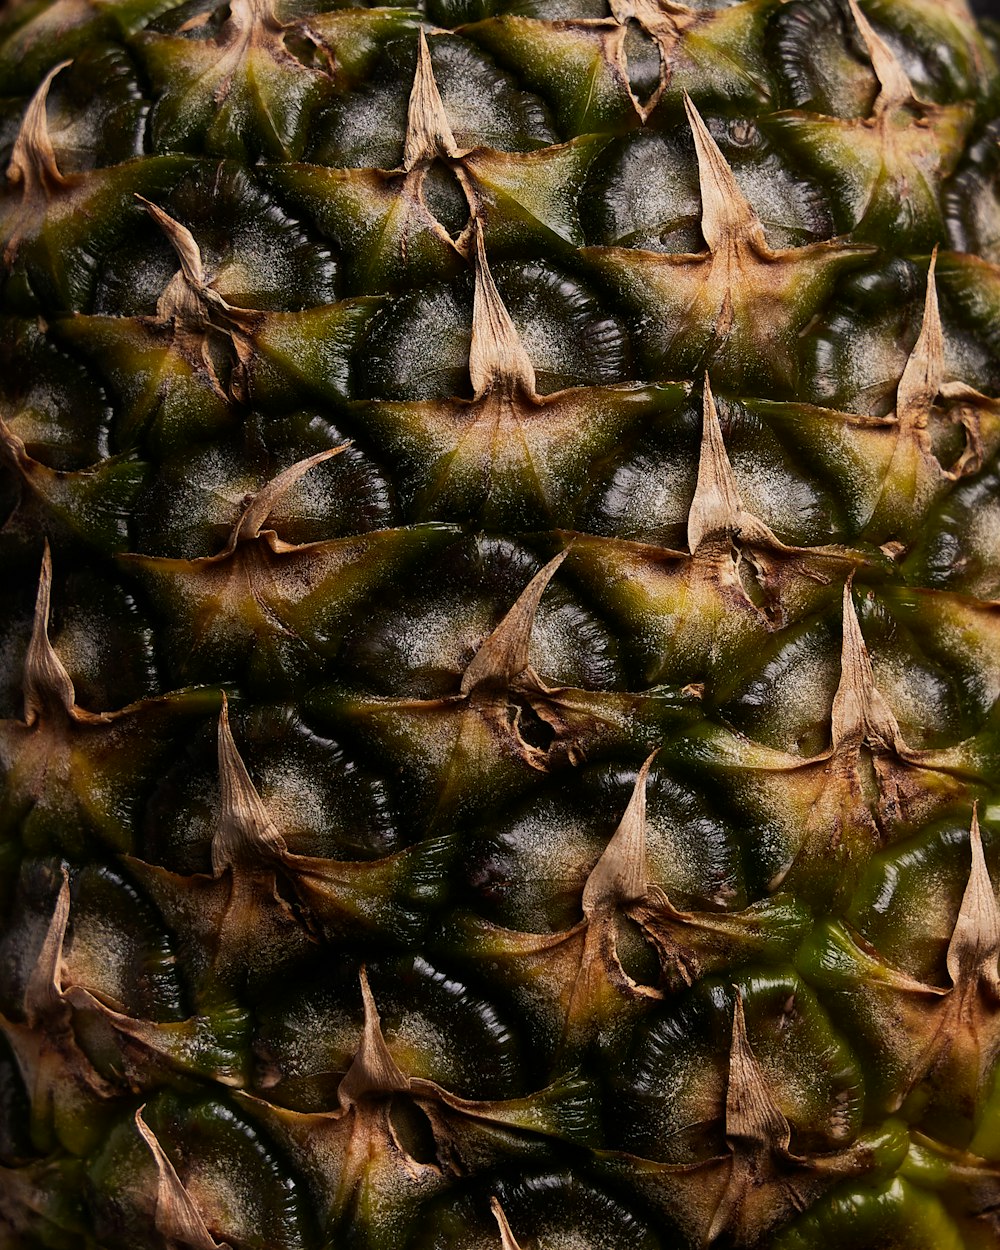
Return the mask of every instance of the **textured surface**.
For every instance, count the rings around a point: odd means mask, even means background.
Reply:
[[[960,0],[756,0],[716,6],[634,0],[429,0],[427,8],[321,8],[308,1],[21,0],[0,24],[2,469],[0,713],[0,1243],[12,1250],[383,1250],[648,1250],[713,1245],[800,1250],[989,1250],[1000,1235],[1000,910],[1000,461],[1000,107],[995,54]]]

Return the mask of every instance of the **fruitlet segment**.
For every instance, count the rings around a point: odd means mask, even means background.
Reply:
[[[6,572],[0,662],[0,1245],[6,1250],[487,1250],[668,1248],[986,1250],[1000,1237],[1000,355],[1000,33],[956,0],[429,0],[416,7],[324,6],[322,0],[23,0],[0,20],[0,559]]]

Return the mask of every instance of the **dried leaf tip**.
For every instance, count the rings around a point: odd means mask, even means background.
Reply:
[[[475,241],[475,284],[469,368],[475,399],[479,400],[496,390],[510,397],[516,394],[532,399],[537,398],[535,372],[515,326],[496,288],[487,260],[481,222],[477,217],[474,224]]]
[[[765,235],[759,218],[742,191],[730,167],[690,97],[685,92],[684,103],[696,150],[702,205],[701,229],[709,251],[714,254],[734,245],[746,244],[763,253],[768,251]]]
[[[219,878],[228,868],[247,863],[259,863],[281,857],[287,852],[287,845],[271,819],[251,779],[233,738],[228,715],[228,698],[223,691],[218,727],[218,764],[220,784],[220,808],[212,841],[211,851],[213,875]]]
[[[70,912],[70,883],[66,868],[61,869],[62,880],[45,936],[25,988],[24,1011],[28,1024],[34,1028],[44,1028],[46,1020],[50,1021],[53,1011],[63,1007],[62,975],[63,971],[63,953]]]
[[[26,477],[41,467],[28,455],[24,441],[17,435],[0,414],[0,452],[5,453],[11,464]],[[48,469],[49,474],[55,472]]]
[[[897,389],[896,412],[900,425],[926,426],[928,413],[942,387],[944,372],[944,340],[936,284],[936,263],[938,250],[935,245],[929,264],[923,318],[920,333],[906,364]]]
[[[851,578],[845,584],[843,596],[843,633],[841,663],[841,677],[832,708],[832,744],[834,751],[846,747],[859,746],[865,741],[904,756],[908,753],[896,719],[875,685],[873,670],[854,604]]]
[[[52,580],[52,565],[50,548],[47,539],[44,548],[36,600],[32,631],[24,663],[24,722],[30,728],[48,711],[59,710],[72,716],[75,711],[75,690],[70,676],[50,643],[48,633]]]
[[[254,540],[258,537],[270,514],[290,488],[317,465],[345,451],[350,444],[346,443],[337,447],[325,450],[303,459],[286,468],[267,483],[249,500],[231,535],[227,551],[232,552],[240,541]]]
[[[852,578],[847,578],[843,592],[841,674],[832,709],[833,743],[835,750],[842,742],[863,740],[866,726],[867,695],[874,683],[873,672],[854,604],[852,590]]]
[[[492,1196],[490,1202],[490,1208],[499,1228],[501,1243],[501,1250],[520,1250],[520,1247],[513,1234],[506,1216],[500,1203],[496,1196]]]
[[[726,1105],[726,1139],[746,1142],[762,1148],[787,1150],[790,1142],[790,1126],[774,1100],[760,1064],[753,1052],[747,1035],[743,1000],[740,990],[736,987],[735,996]]]
[[[603,909],[640,901],[646,896],[648,889],[646,842],[646,792],[648,775],[659,748],[649,755],[639,772],[628,805],[616,830],[588,877],[582,896],[582,908],[586,916]]]
[[[254,34],[263,33],[275,35],[285,28],[275,14],[272,0],[230,0],[228,24],[233,32],[233,43],[239,38],[245,39],[248,44],[252,44]]]
[[[408,172],[421,163],[429,162],[437,157],[454,158],[460,155],[437,85],[425,33],[420,29],[416,69],[409,99],[407,127],[404,146],[403,169]]]
[[[918,103],[908,76],[896,56],[888,45],[875,31],[855,0],[848,0],[852,15],[870,58],[881,89],[873,108],[873,116],[878,118],[888,110],[910,103]]]
[[[150,201],[136,193],[136,198],[160,227],[179,260],[180,268],[169,281],[159,296],[156,313],[158,321],[164,324],[173,323],[176,328],[187,334],[193,333],[200,346],[198,350],[210,372],[214,375],[206,353],[204,337],[210,326],[210,311],[212,307],[224,313],[232,311],[222,296],[213,290],[204,269],[200,249],[190,230]]]
[[[362,1035],[352,1063],[339,1085],[337,1098],[345,1109],[366,1096],[381,1095],[409,1091],[410,1082],[390,1054],[381,1029],[380,1017],[370,988],[366,969],[362,965],[360,977],[364,1014]]]
[[[1000,954],[1000,910],[985,861],[977,809],[974,805],[970,834],[971,866],[959,913],[947,951],[947,969],[953,985],[957,987],[980,982],[995,999],[1000,999],[1000,977],[998,973],[998,958]]]
[[[463,674],[460,691],[463,696],[469,695],[478,688],[485,685],[505,687],[528,668],[530,643],[535,618],[543,593],[570,550],[568,546],[539,570],[521,593],[511,608],[493,631],[484,641]]]
[[[167,283],[157,300],[156,321],[161,327],[171,327],[175,347],[200,372],[206,374],[214,391],[222,400],[245,398],[246,378],[245,371],[253,352],[247,333],[260,321],[262,314],[255,310],[231,305],[212,284],[213,279],[206,273],[200,249],[191,231],[144,197],[137,194],[136,198],[159,225],[178,258],[180,267]],[[216,371],[216,363],[208,345],[211,334],[218,334],[229,340],[229,353],[235,356],[228,394],[223,388]]]
[[[690,507],[687,529],[689,551],[694,555],[705,540],[732,533],[738,526],[742,510],[742,505],[724,443],[717,409],[707,372],[704,387],[702,437],[696,490]]]
[[[142,1117],[143,1106],[135,1111],[135,1124],[140,1135],[152,1154],[157,1168],[158,1176],[157,1194],[155,1204],[155,1228],[170,1244],[183,1247],[187,1250],[223,1250],[226,1244],[217,1242],[210,1233],[201,1214],[154,1134]]]
[[[59,170],[48,127],[47,112],[47,99],[52,81],[65,68],[71,64],[71,60],[64,60],[52,68],[45,77],[30,101],[15,141],[7,171],[8,182],[14,186],[22,186],[25,198],[36,194],[47,197],[66,184],[66,179]]]
[[[189,285],[202,291],[207,284],[200,250],[190,230],[152,202],[137,193],[136,198],[160,227],[177,255],[183,276]]]
[[[621,25],[627,25],[630,20],[634,20],[655,39],[659,42],[666,36],[676,33],[695,18],[696,14],[689,6],[669,0],[608,0],[613,19]]]

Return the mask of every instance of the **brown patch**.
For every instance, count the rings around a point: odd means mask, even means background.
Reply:
[[[997,969],[1000,956],[1000,909],[985,863],[977,814],[974,808],[970,834],[971,868],[947,952],[947,971],[953,987],[931,1007],[932,1032],[912,1074],[912,1084],[931,1073],[957,1082],[957,1102],[968,1110],[978,1104],[1000,1056],[1000,976]]]
[[[542,1108],[563,1086],[552,1086],[524,1099],[480,1101],[457,1097],[433,1081],[406,1075],[394,1061],[385,1042],[373,998],[363,978],[365,1018],[355,1058],[340,1084],[336,1110],[308,1113],[290,1111],[246,1094],[237,1096],[291,1143],[302,1163],[319,1177],[333,1212],[344,1211],[362,1191],[381,1196],[374,1219],[382,1215],[386,1204],[411,1203],[417,1193],[438,1190],[449,1175],[455,1175],[496,1150],[496,1130],[511,1129],[519,1136],[546,1132]],[[393,1122],[404,1104],[424,1117],[431,1134],[436,1163],[415,1159]]]
[[[78,470],[56,470],[33,458],[27,451],[25,443],[14,431],[4,418],[0,415],[0,456],[5,456],[30,494],[22,494],[18,507],[3,525],[5,530],[11,526],[15,516],[21,529],[35,533],[44,528],[48,518],[44,522],[30,511],[32,495],[48,511],[59,511],[67,497],[71,498],[75,489],[86,491],[101,470],[110,466],[113,461],[109,458],[90,468]]]
[[[890,479],[895,469],[902,474],[914,473],[910,466],[915,458],[922,462],[922,472],[917,473],[917,490],[929,495],[942,480],[954,481],[979,470],[986,452],[984,425],[989,425],[991,435],[996,425],[997,403],[961,382],[946,381],[944,371],[944,341],[936,284],[937,250],[935,246],[928,270],[924,311],[920,333],[907,361],[897,389],[895,423],[897,447],[889,467]],[[941,464],[934,453],[928,428],[934,407],[939,400],[945,401],[952,422],[964,428],[966,444],[959,458],[949,467]]]
[[[866,1171],[871,1162],[868,1150],[852,1146],[832,1154],[802,1156],[791,1153],[791,1127],[777,1104],[747,1037],[741,996],[738,991],[735,998],[724,1129],[732,1160],[725,1188],[716,1206],[706,1238],[709,1244],[727,1233],[739,1247],[755,1245],[762,1235],[793,1213],[805,1210],[823,1191],[838,1180]]]
[[[132,1090],[136,1091],[155,1085],[159,1079],[160,1064],[150,1060],[158,1060],[175,1071],[210,1075],[212,1080],[229,1087],[241,1087],[244,1082],[243,1073],[235,1066],[218,1066],[214,1059],[206,1061],[206,1041],[210,1054],[212,1045],[211,1026],[205,1018],[195,1016],[181,1022],[159,1022],[131,1017],[107,996],[71,983],[64,994],[75,1013],[83,1013],[100,1020],[110,1029],[120,1052],[122,1068]]]
[[[237,748],[229,726],[228,705],[224,695],[218,733],[220,802],[211,844],[212,875],[181,876],[135,859],[129,861],[168,912],[188,916],[195,925],[201,955],[208,953],[213,967],[237,972],[248,948],[288,946],[289,952],[306,947],[324,928],[359,927],[369,922],[374,910],[384,925],[391,912],[394,890],[407,879],[414,859],[427,849],[426,842],[377,860],[343,861],[293,854],[272,819]]]
[[[730,601],[733,606],[760,617],[768,628],[779,628],[785,621],[784,601],[796,581],[804,577],[822,584],[829,582],[833,574],[856,565],[859,558],[845,548],[836,546],[805,548],[784,545],[764,522],[743,507],[726,449],[708,374],[704,375],[703,428],[696,490],[689,509],[687,528],[690,562],[686,575],[693,584],[708,582],[719,596]],[[762,592],[763,604],[759,608],[747,595],[740,572],[743,559],[749,560],[750,574]]]
[[[872,1166],[871,1150],[862,1142],[834,1152],[802,1155],[791,1152],[791,1127],[779,1107],[747,1037],[741,999],[736,993],[725,1104],[722,1110],[726,1148],[724,1154],[688,1164],[658,1163],[625,1155],[616,1157],[622,1170],[643,1193],[680,1218],[692,1243],[706,1246],[718,1242],[744,1250],[761,1245],[771,1229],[806,1209],[839,1180],[864,1173]],[[706,1119],[712,1119],[712,1110],[706,1107]]]
[[[855,872],[897,824],[925,817],[934,806],[960,796],[964,792],[962,747],[940,752],[911,749],[905,742],[894,714],[876,686],[870,660],[854,606],[850,580],[844,585],[841,675],[831,714],[831,747],[809,759],[757,748],[762,774],[789,773],[795,805],[805,810],[801,840],[793,855],[768,885],[772,891],[780,887],[794,867],[822,863],[831,850],[854,862]],[[878,792],[871,794],[865,760],[870,759]]]
[[[970,835],[971,864],[967,882],[947,947],[948,988],[923,983],[889,965],[870,944],[854,933],[848,934],[857,951],[860,990],[878,1004],[876,1017],[885,1021],[880,1042],[905,1076],[887,1110],[896,1111],[919,1084],[933,1091],[951,1111],[972,1118],[994,1073],[1000,1054],[1000,910],[985,864],[977,816],[973,813]]]
[[[347,443],[306,458],[286,468],[248,499],[222,550],[211,556],[182,559],[124,554],[122,560],[175,580],[198,601],[191,613],[197,626],[207,629],[216,621],[237,621],[248,615],[258,627],[291,637],[298,636],[282,618],[282,605],[297,602],[330,568],[347,564],[365,540],[364,536],[296,545],[284,542],[273,529],[264,529],[270,514],[290,488],[314,466],[346,450]]]
[[[589,1037],[625,1001],[661,998],[659,989],[638,984],[626,973],[617,952],[617,928],[621,918],[634,914],[647,899],[649,890],[646,854],[645,788],[655,751],[641,768],[629,802],[618,827],[586,879],[581,900],[583,919],[569,929],[554,933],[532,934],[502,929],[484,922],[477,926],[477,937],[484,941],[492,957],[502,956],[531,966],[552,984],[562,1012],[562,1043],[571,1049]]]
[[[697,294],[700,306],[713,309],[715,346],[720,347],[729,339],[738,318],[743,322],[753,318],[755,334],[779,329],[792,286],[814,269],[821,270],[839,257],[866,250],[834,240],[789,250],[773,250],[768,246],[761,221],[743,193],[729,165],[687,93],[683,99],[696,150],[702,203],[701,227],[708,255],[668,257],[664,261],[675,269],[675,278],[705,288]]]
[[[632,299],[637,298],[650,325],[646,335],[664,334],[665,349],[684,350],[688,338],[706,362],[725,362],[734,351],[740,359],[758,354],[766,358],[768,371],[788,385],[794,385],[796,373],[794,338],[815,307],[816,292],[829,284],[830,276],[874,249],[837,238],[792,249],[773,249],[768,245],[760,219],[738,185],[732,171],[689,96],[685,96],[685,106],[696,149],[702,203],[701,226],[707,249],[698,253],[676,254],[621,247],[595,247],[584,250]]]

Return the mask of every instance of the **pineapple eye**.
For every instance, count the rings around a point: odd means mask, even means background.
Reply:
[[[504,1176],[488,1189],[437,1200],[406,1250],[497,1250],[499,1245],[560,1250],[661,1250],[676,1243],[664,1241],[662,1216],[652,1219],[630,1209],[611,1185],[602,1185],[599,1179],[578,1177],[569,1171],[548,1171],[533,1166],[516,1177]],[[516,1241],[500,1243],[496,1231],[500,1218]]]
[[[970,147],[962,164],[946,193],[945,200],[949,238],[955,251],[981,255],[994,264],[1000,259],[1000,141],[1000,126],[995,122],[987,126],[981,139]]]
[[[748,119],[734,119],[728,123],[727,135],[731,143],[740,148],[751,148],[759,142],[760,132],[753,122]]]
[[[439,1158],[432,1126],[425,1112],[408,1099],[398,1097],[391,1100],[389,1117],[395,1137],[411,1160],[418,1164],[437,1165]]]

